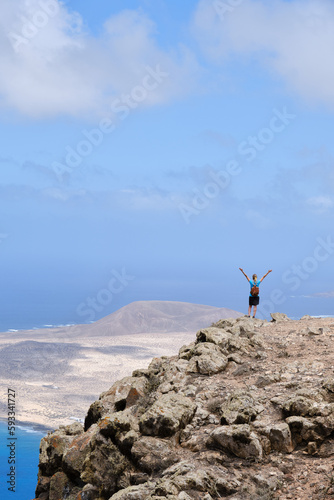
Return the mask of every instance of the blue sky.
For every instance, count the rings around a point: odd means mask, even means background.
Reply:
[[[334,106],[334,72],[332,62],[334,43],[334,5],[327,0],[285,1],[243,0],[155,1],[115,0],[111,2],[36,0],[29,2],[4,0],[0,22],[1,190],[0,250],[2,257],[2,317],[17,324],[47,322],[83,322],[97,319],[135,300],[178,300],[246,310],[248,287],[238,268],[261,276],[271,267],[273,272],[262,285],[262,315],[279,310],[297,318],[303,314],[333,314],[333,188],[334,184],[332,127]],[[132,279],[121,278],[116,286],[115,272]]]

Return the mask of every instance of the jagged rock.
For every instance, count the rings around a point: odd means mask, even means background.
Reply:
[[[217,322],[212,324],[211,327],[215,327],[217,328],[224,329],[233,327],[236,323],[237,320],[233,318],[229,318],[225,319],[222,319]]]
[[[75,436],[83,433],[84,432],[84,428],[82,424],[79,422],[73,422],[75,423],[66,426],[62,425],[59,428],[59,429],[64,431],[66,435],[71,436]]]
[[[193,418],[197,406],[188,398],[180,394],[164,394],[144,414],[140,419],[139,423],[141,434],[163,437],[171,436],[179,430],[184,428]]]
[[[211,433],[208,444],[214,444],[220,446],[223,450],[228,451],[241,458],[256,458],[261,459],[263,455],[263,450],[257,435],[252,431],[250,426],[246,424],[241,425],[223,426],[217,428]]]
[[[254,329],[256,327],[251,323],[249,322],[239,323],[240,335],[241,337],[245,337],[249,338],[249,339],[253,337],[256,333]]]
[[[272,313],[270,314],[273,322],[277,322],[288,321],[289,319],[287,315],[283,313]]]
[[[192,352],[190,361],[189,361],[187,369],[187,373],[199,373],[203,374],[208,375],[221,372],[225,369],[228,363],[227,357],[223,353],[221,349],[218,346],[208,342],[196,345]]]
[[[239,350],[243,352],[248,352],[249,342],[247,338],[240,338],[226,331],[216,328],[212,327],[204,329],[198,331],[196,335],[197,343],[212,343],[220,347],[225,355]]]
[[[42,439],[40,445],[39,470],[41,476],[51,476],[58,471],[61,467],[64,452],[66,451],[67,447],[71,442],[73,438],[71,435],[67,434],[65,428],[62,428],[47,436]]]
[[[96,431],[96,426],[92,426],[88,432],[79,435],[74,437],[70,443],[69,443],[65,452],[63,455],[62,464],[63,469],[69,477],[73,477],[74,480],[77,480],[80,476],[80,472],[83,468],[83,464],[87,455],[90,451],[90,442],[93,436]]]
[[[334,430],[334,411],[332,403],[331,405],[326,406],[329,411],[327,415],[323,416],[318,416],[313,419],[314,424],[315,423],[316,427],[316,431],[323,437],[327,437],[331,435]]]
[[[148,387],[148,379],[144,376],[139,377],[126,377],[119,381],[115,382],[109,390],[101,394],[99,400],[93,403],[90,407],[87,415],[85,419],[85,431],[93,424],[109,413],[115,411],[121,411],[132,406],[145,394]]]
[[[180,437],[180,444],[182,447],[192,451],[193,452],[200,452],[206,449],[207,441],[207,434],[204,434],[193,429],[189,432],[187,427],[185,432],[181,430]]]
[[[268,434],[272,449],[280,452],[289,453],[293,451],[294,447],[292,442],[292,438],[289,426],[287,423],[278,423],[268,428]]]
[[[107,401],[115,405],[115,411],[121,411],[135,404],[137,400],[145,394],[148,384],[147,379],[144,375],[143,377],[126,377],[119,381],[115,382],[111,388],[107,391],[101,394],[100,398],[105,402]]]
[[[320,335],[324,332],[319,328],[312,328],[308,327],[302,332],[308,335],[313,335],[315,336]]]
[[[316,439],[317,435],[315,431],[315,424],[310,420],[304,417],[298,416],[293,416],[286,418],[286,422],[289,426],[294,444],[294,445],[298,445],[303,441],[308,442]]]
[[[292,396],[286,401],[284,403],[282,408],[285,416],[307,416],[311,413],[314,403],[315,402],[311,400],[302,396]]]
[[[131,470],[131,464],[128,460],[111,441],[98,432],[90,442],[91,449],[84,461],[80,478],[85,483],[90,483],[102,492],[105,497],[110,496],[117,491],[123,472]]]
[[[198,331],[196,335],[196,344],[201,343],[212,343],[216,345],[225,345],[228,340],[232,338],[232,334],[222,329],[213,327],[209,327]]]
[[[70,481],[68,477],[62,472],[56,472],[52,477],[50,483],[49,496],[49,500],[58,500],[63,497],[64,493],[64,491],[68,490],[69,491],[73,485]]]
[[[177,490],[207,492],[215,496],[219,494],[227,495],[236,492],[240,483],[233,477],[232,477],[218,467],[206,468],[207,469],[196,467],[194,463],[189,463],[182,461],[163,472],[163,477],[167,479],[167,484],[176,486]]]
[[[232,353],[227,356],[227,358],[229,362],[233,362],[237,364],[241,364],[243,363],[243,359],[242,358],[238,353]]]
[[[179,358],[182,359],[188,360],[191,358],[192,352],[196,345],[195,342],[190,343],[192,344],[186,345],[181,347],[179,351]]]
[[[244,318],[223,321],[197,332],[196,341],[180,349],[178,356],[154,358],[147,369],[135,370],[132,375],[116,383],[91,406],[86,419],[85,430],[78,422],[62,427],[41,440],[39,473],[36,494],[38,500],[130,500],[213,500],[224,496],[234,500],[247,500],[258,498],[293,498],[299,483],[305,490],[305,500],[328,488],[334,454],[334,384],[330,340],[328,336],[317,339],[301,335],[302,326],[325,331],[325,325],[334,326],[333,320],[310,320],[299,323],[287,319],[269,322]],[[260,471],[257,462],[265,456]],[[325,484],[322,490],[317,487],[320,480]],[[320,462],[324,472],[317,470]]]
[[[328,377],[330,378],[326,378],[323,382],[322,387],[328,391],[329,392],[334,394],[334,378],[332,377]]]
[[[103,418],[99,421],[98,426],[102,435],[113,440],[113,442],[117,442],[119,444],[124,441],[125,436],[136,436],[139,429],[138,421],[132,414],[130,409],[115,413]]]
[[[246,392],[240,391],[233,394],[229,397],[228,401],[221,406],[221,424],[225,425],[249,423],[255,419],[258,413],[258,408],[256,408],[256,404],[252,396]]]
[[[112,495],[109,500],[148,500],[149,496],[154,490],[154,483],[147,483],[143,485],[134,486],[130,486]]]
[[[178,461],[178,457],[173,446],[167,441],[154,437],[144,436],[137,440],[134,444],[131,450],[131,455],[138,464],[141,470],[145,472],[150,473],[165,469],[174,463]]]
[[[51,477],[46,477],[41,475],[40,470],[38,474],[38,479],[35,494],[38,498],[43,495],[49,495]]]

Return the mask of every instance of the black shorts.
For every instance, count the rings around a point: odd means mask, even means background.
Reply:
[[[260,300],[259,296],[253,297],[255,296],[249,296],[249,306],[257,306],[259,304],[259,300]]]

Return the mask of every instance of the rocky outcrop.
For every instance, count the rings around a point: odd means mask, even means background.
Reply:
[[[137,370],[131,376],[118,381],[89,407],[84,426],[77,423],[60,428],[41,440],[36,500],[157,500],[163,498],[174,500],[216,499],[226,497],[232,500],[255,499],[319,499],[332,492],[331,472],[334,465],[334,378],[332,364],[331,338],[334,334],[334,324],[306,317],[299,321],[291,321],[284,315],[274,314],[271,323],[250,318],[225,319],[197,332],[194,342],[181,348],[178,355],[170,358],[154,358],[147,369]],[[319,335],[310,335],[307,330],[320,331]],[[314,357],[317,348],[319,359]]]

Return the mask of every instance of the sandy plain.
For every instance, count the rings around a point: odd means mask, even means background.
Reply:
[[[195,333],[184,332],[136,334],[107,337],[80,338],[77,328],[73,327],[73,336],[70,328],[66,332],[56,329],[34,330],[14,333],[9,339],[8,333],[0,333],[0,390],[2,395],[1,410],[2,417],[5,418],[7,413],[7,389],[15,390],[16,397],[16,418],[18,423],[48,430],[56,429],[61,424],[65,425],[84,418],[91,403],[98,399],[100,393],[107,390],[115,381],[131,374],[133,370],[147,367],[153,357],[175,355],[180,347],[194,340]]]

